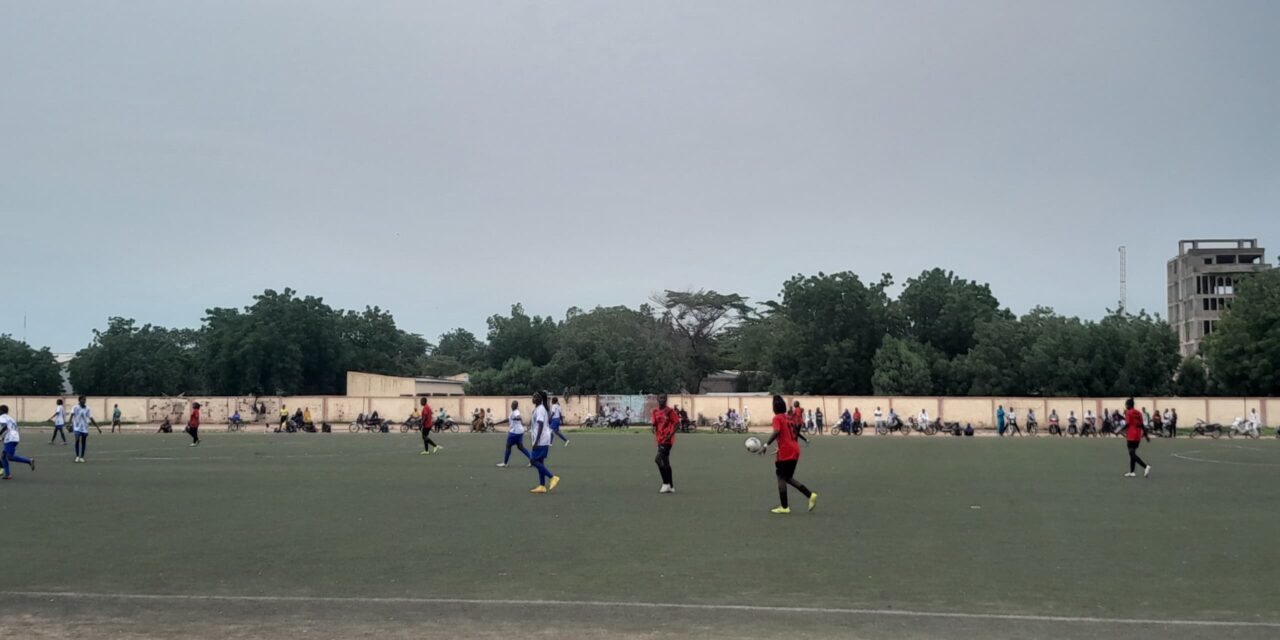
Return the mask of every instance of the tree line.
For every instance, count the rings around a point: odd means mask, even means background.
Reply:
[[[76,391],[95,395],[256,394],[342,394],[347,370],[406,376],[471,374],[467,392],[476,395],[522,394],[541,387],[565,394],[696,392],[709,374],[728,369],[740,371],[737,390],[808,394],[1078,396],[1177,395],[1280,395],[1280,269],[1241,280],[1235,300],[1197,356],[1181,359],[1175,332],[1157,316],[1112,311],[1098,321],[1060,315],[1043,306],[1019,316],[1000,306],[990,287],[935,268],[907,280],[895,299],[889,274],[869,284],[852,272],[795,276],[784,283],[776,299],[754,305],[741,295],[711,291],[667,291],[636,307],[569,308],[562,319],[527,314],[521,304],[488,318],[484,339],[459,327],[431,342],[398,326],[390,313],[375,306],[358,311],[334,309],[317,297],[267,290],[242,309],[209,308],[199,328],[164,328],[113,316],[68,366]],[[0,394],[57,394],[61,388],[59,368],[48,351],[0,335]]]

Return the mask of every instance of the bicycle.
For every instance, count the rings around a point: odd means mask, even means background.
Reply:
[[[227,432],[238,432],[244,430],[246,424],[242,421],[228,421],[227,426]]]

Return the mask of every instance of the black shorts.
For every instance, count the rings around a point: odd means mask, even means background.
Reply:
[[[798,463],[798,459],[781,461],[783,460],[775,461],[775,471],[778,478],[785,480],[791,479],[794,475]]]
[[[1129,451],[1134,452],[1139,448],[1140,441],[1127,441],[1127,447]]]

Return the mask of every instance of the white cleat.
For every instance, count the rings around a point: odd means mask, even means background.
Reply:
[[[661,494],[670,493],[672,489],[669,485],[665,484],[662,484],[660,488],[659,493]]]
[[[505,463],[497,463],[496,466],[500,468],[504,468],[507,467],[507,464]]]
[[[1125,476],[1123,477],[1130,478],[1136,477],[1136,473],[1130,472],[1123,475]]]
[[[1152,467],[1149,465],[1145,467],[1144,473],[1144,477],[1149,477],[1151,472]]]

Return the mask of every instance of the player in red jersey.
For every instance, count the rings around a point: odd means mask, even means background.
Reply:
[[[674,442],[677,428],[680,423],[679,413],[668,405],[668,396],[664,393],[657,396],[658,407],[652,413],[652,423],[654,427],[657,444],[657,454],[655,462],[659,470],[663,484],[660,489],[660,493],[675,493],[673,476],[669,458]]]
[[[806,486],[793,479],[800,455],[800,450],[797,438],[801,437],[798,431],[799,427],[788,415],[786,401],[776,394],[773,398],[774,417],[773,422],[773,434],[761,450],[761,456],[766,453],[770,445],[778,443],[775,466],[780,502],[780,506],[770,511],[776,514],[789,514],[788,485],[794,487],[808,499],[808,507],[811,512],[816,506],[818,494],[809,490]]]
[[[1151,466],[1147,464],[1136,454],[1141,439],[1145,437],[1150,443],[1149,433],[1145,429],[1142,413],[1134,409],[1134,398],[1129,398],[1125,404],[1126,440],[1129,458],[1130,470],[1124,477],[1136,477],[1135,470],[1137,465],[1141,465],[1144,469],[1144,477],[1149,477],[1151,470]]]

